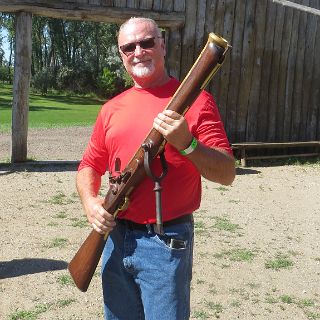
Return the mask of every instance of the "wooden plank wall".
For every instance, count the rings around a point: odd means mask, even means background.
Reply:
[[[223,66],[208,88],[216,97],[230,142],[258,141],[273,142],[320,140],[320,62],[319,58],[320,42],[320,16],[285,6],[270,0],[174,0],[69,0],[67,1],[96,5],[171,13],[185,13],[185,25],[183,29],[166,28],[167,54],[167,63],[170,74],[183,79],[207,40],[208,32],[215,32],[226,38],[233,47]],[[292,2],[320,10],[320,0],[294,0]]]
[[[122,0],[68,0],[62,1],[40,0],[36,1],[26,0],[0,0],[0,8],[24,4],[23,8],[30,6],[37,6],[36,10],[46,6],[51,8],[51,15],[59,7],[61,13],[61,3],[78,12],[73,18],[84,17],[92,21],[91,12],[102,21],[119,23],[133,13],[158,18],[166,29],[167,53],[167,61],[170,74],[182,79],[190,68],[207,40],[209,32],[214,32],[223,36],[231,43],[232,49],[220,71],[216,75],[208,88],[216,98],[231,143],[250,141],[278,142],[320,140],[320,0],[296,0],[292,1],[272,0]],[[306,10],[296,9],[302,4]]]
[[[117,0],[111,1],[101,0],[100,5],[106,5],[172,13],[185,13],[185,25],[183,29],[166,29],[166,38],[168,46],[167,61],[170,74],[183,79],[207,40],[208,32],[215,32],[226,38],[233,47],[223,66],[208,88],[216,97],[226,130],[231,142],[257,141],[274,142],[320,140],[320,61],[319,57],[320,37],[320,16],[283,5],[270,0],[174,0]],[[295,0],[291,2],[320,10],[320,0]]]
[[[320,140],[320,61],[319,57],[320,39],[320,15],[307,12],[277,3],[271,0],[198,0],[196,5],[193,1],[187,1],[186,16],[186,25],[183,36],[181,76],[185,74],[192,60],[196,57],[207,38],[208,33],[212,31],[221,35],[229,41],[233,47],[222,68],[212,81],[209,89],[216,97],[227,132],[231,142],[259,141],[272,142]],[[320,0],[296,0],[295,3],[314,8],[320,10]]]

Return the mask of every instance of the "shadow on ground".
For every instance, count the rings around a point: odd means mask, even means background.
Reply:
[[[242,175],[257,174],[258,174],[262,172],[254,169],[244,168],[237,167],[239,168],[236,168],[236,175]]]
[[[41,273],[42,272],[60,270],[67,269],[68,263],[64,261],[58,260],[46,259],[26,258],[24,259],[16,259],[9,261],[0,261],[0,279],[3,279],[17,277],[29,274]]]
[[[13,164],[9,163],[0,163],[0,175],[7,175],[16,172],[57,172],[76,171],[79,165],[79,161],[68,161],[64,160],[58,161],[53,160],[51,161],[29,161],[18,163]]]

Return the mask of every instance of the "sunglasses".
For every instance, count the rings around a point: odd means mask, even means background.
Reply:
[[[136,49],[136,47],[138,44],[140,48],[145,49],[150,49],[154,47],[155,45],[155,37],[150,38],[144,39],[139,41],[126,44],[120,46],[120,50],[127,56],[133,54]]]

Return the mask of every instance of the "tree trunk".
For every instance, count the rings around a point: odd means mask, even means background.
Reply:
[[[16,44],[15,48],[14,71],[13,99],[12,116],[12,144],[11,163],[19,162],[27,161],[27,137],[28,129],[29,93],[31,69],[32,39],[32,14],[23,12],[16,14],[16,39],[15,37]]]

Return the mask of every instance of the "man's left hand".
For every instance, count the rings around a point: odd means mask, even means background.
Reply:
[[[154,120],[153,127],[155,129],[163,135],[167,142],[173,146],[178,150],[183,150],[189,146],[192,139],[192,135],[189,129],[188,124],[184,117],[176,112],[171,110],[164,110],[163,112],[158,114]]]

